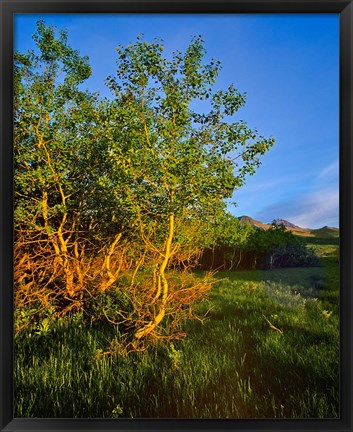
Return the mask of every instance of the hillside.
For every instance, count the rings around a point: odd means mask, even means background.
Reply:
[[[339,229],[335,227],[324,226],[324,227],[317,229],[311,230],[311,232],[314,236],[324,238],[335,238],[339,237]]]

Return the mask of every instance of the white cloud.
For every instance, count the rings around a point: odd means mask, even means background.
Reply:
[[[298,193],[292,198],[283,198],[283,196],[279,198],[271,204],[265,206],[259,211],[253,216],[265,222],[269,222],[277,218],[281,218],[286,219],[299,226],[309,228],[318,228],[325,225],[338,226],[339,206],[339,189],[338,184],[339,162],[336,160],[329,164],[316,174],[312,181],[307,183],[307,190],[302,193]]]
[[[316,228],[325,225],[337,225],[339,209],[339,190],[330,190],[332,191],[318,192],[305,196],[300,206],[299,206],[297,214],[293,215],[293,219],[294,223],[300,226]]]
[[[323,169],[321,171],[318,175],[317,178],[317,180],[321,181],[339,177],[338,176],[339,170],[339,161],[337,160],[328,165]]]
[[[299,196],[290,200],[281,200],[265,207],[255,215],[255,218],[265,222],[269,222],[276,218],[283,218],[299,226],[307,228],[318,228],[327,225],[338,226],[339,200],[339,191],[336,189],[319,192],[318,191]]]

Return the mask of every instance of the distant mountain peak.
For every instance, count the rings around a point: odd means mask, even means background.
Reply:
[[[245,215],[241,215],[243,216],[238,217],[238,220],[242,222],[251,222],[255,220],[249,216]]]
[[[264,229],[268,229],[269,227],[269,225],[256,220],[249,216],[245,215],[238,217],[238,221],[239,220],[241,224],[249,224],[255,227]]]
[[[327,230],[338,231],[340,230],[336,227],[326,225],[321,228],[323,230]]]
[[[288,228],[294,228],[292,229],[298,228],[302,228],[284,219],[274,219],[272,222],[273,225],[283,225]]]
[[[293,232],[294,234],[303,236],[330,237],[337,237],[339,233],[339,229],[334,227],[327,226],[317,229],[303,228],[296,225],[284,219],[279,218],[273,220],[272,224],[277,225],[284,225],[286,229]],[[267,230],[271,227],[271,224],[265,224],[265,223],[258,221],[247,215],[243,215],[237,218],[241,224],[247,224],[251,225],[256,228]]]

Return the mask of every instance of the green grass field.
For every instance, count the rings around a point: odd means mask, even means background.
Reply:
[[[85,327],[81,315],[63,318],[48,329],[29,335],[21,332],[15,339],[15,416],[19,417],[182,418],[339,418],[339,322],[338,309],[339,283],[337,245],[317,244],[324,266],[314,268],[297,268],[257,271],[219,272],[216,276],[218,280],[208,298],[197,306],[201,315],[207,312],[207,320],[189,322],[186,326],[187,337],[183,340],[165,345],[155,345],[148,352],[131,354],[127,356],[101,356],[114,335],[115,329],[98,323]]]

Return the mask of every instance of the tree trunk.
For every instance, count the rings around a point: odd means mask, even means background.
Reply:
[[[146,336],[151,333],[162,320],[164,318],[168,292],[169,290],[168,281],[165,275],[165,271],[172,254],[172,249],[171,249],[174,233],[174,214],[172,213],[169,217],[169,231],[168,236],[166,240],[164,254],[163,253],[164,258],[161,265],[158,270],[157,280],[158,288],[157,295],[159,296],[155,299],[159,304],[158,312],[155,316],[153,320],[145,326],[138,330],[135,335],[135,339],[140,339]]]
[[[211,269],[212,271],[214,267],[215,253],[215,246],[212,246],[212,252],[211,265]]]
[[[233,254],[231,259],[230,262],[230,266],[229,270],[233,270],[235,262],[236,251],[235,247],[233,250]]]
[[[239,252],[239,256],[236,267],[238,269],[239,266],[241,262],[242,258],[242,253],[240,249]]]

